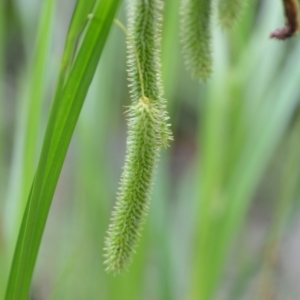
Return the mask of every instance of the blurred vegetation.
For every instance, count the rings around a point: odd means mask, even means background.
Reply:
[[[128,271],[118,277],[105,273],[103,263],[103,247],[125,155],[126,123],[125,111],[130,102],[127,85],[125,35],[116,25],[112,27],[74,133],[54,197],[36,264],[30,299],[138,299],[194,299],[207,300],[260,299],[299,299],[300,258],[299,222],[300,172],[300,68],[297,64],[300,51],[300,42],[298,36],[283,43],[268,39],[269,33],[284,22],[280,0],[249,0],[239,23],[230,32],[220,29],[215,6],[213,20],[213,76],[204,84],[192,79],[184,67],[179,40],[179,0],[165,0],[162,60],[162,72],[174,138],[171,146],[161,157],[148,217],[133,263]],[[75,1],[0,0],[0,178],[0,299],[4,299],[9,272],[25,206],[39,158],[58,76],[61,60]],[[125,5],[121,5],[117,18],[126,24]],[[84,42],[75,40],[76,45]]]

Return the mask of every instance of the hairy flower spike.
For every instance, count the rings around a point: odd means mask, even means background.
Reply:
[[[122,177],[116,206],[115,206],[112,218],[112,222],[109,227],[106,243],[106,259],[107,271],[112,271],[116,273],[127,267],[131,260],[134,247],[139,236],[140,228],[143,222],[148,209],[150,189],[152,185],[156,163],[159,155],[160,143],[159,137],[160,133],[160,114],[156,105],[151,103],[149,99],[145,98],[141,98],[137,103],[132,105],[130,109],[129,132],[127,143],[127,152],[125,168]]]
[[[161,19],[162,0],[130,0],[128,9],[129,13],[128,42],[128,66],[129,82],[132,104],[129,110],[128,137],[124,171],[121,178],[120,188],[105,243],[105,252],[107,271],[118,273],[129,265],[148,209],[155,171],[161,147],[167,146],[171,138],[166,110],[166,103],[163,97],[163,92],[160,70]]]
[[[235,25],[241,16],[244,10],[246,2],[246,0],[219,0],[218,5],[219,21],[221,26],[225,29],[232,29]]]
[[[183,53],[187,67],[192,73],[193,77],[202,79],[205,81],[211,74],[212,70],[211,37],[211,0],[182,0],[181,10],[182,14],[181,19],[181,36],[183,47]]]

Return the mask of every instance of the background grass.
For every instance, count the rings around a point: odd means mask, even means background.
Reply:
[[[205,86],[191,79],[182,62],[178,33],[178,0],[166,0],[162,58],[164,83],[174,134],[174,142],[161,158],[149,215],[134,261],[128,272],[116,277],[105,274],[103,263],[103,244],[124,160],[126,131],[125,106],[129,104],[125,57],[125,36],[117,26],[113,26],[77,124],[58,184],[51,208],[40,250],[31,287],[31,299],[229,299],[296,299],[300,292],[298,282],[300,274],[299,245],[299,231],[300,135],[299,94],[300,68],[298,64],[300,42],[298,37],[282,43],[268,39],[269,33],[284,22],[280,1],[258,0],[249,2],[242,19],[233,31],[225,32],[219,28],[215,15],[213,22],[213,43],[214,75]],[[71,64],[63,74],[60,64],[75,1],[46,1],[30,0],[22,1],[0,0],[0,148],[1,178],[0,227],[0,298],[3,300],[20,223],[34,171],[37,167],[59,71],[68,79]],[[77,44],[74,37],[82,33],[83,23],[79,13],[73,21],[74,36],[69,33],[70,58]],[[119,11],[118,18],[125,24],[124,4]]]

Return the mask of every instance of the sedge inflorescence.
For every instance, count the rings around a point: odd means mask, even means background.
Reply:
[[[212,37],[211,30],[213,4],[213,0],[181,0],[181,24],[180,29],[181,33],[182,49],[183,54],[187,68],[194,78],[198,78],[204,81],[210,78],[213,68],[213,63],[211,45],[211,41]],[[219,24],[223,29],[232,29],[243,12],[245,6],[246,0],[218,0],[218,14]]]
[[[172,138],[168,122],[169,118],[166,109],[166,102],[163,96],[160,53],[161,49],[161,35],[163,0],[128,0],[128,31],[121,23],[117,22],[127,36],[127,57],[129,85],[132,103],[128,111],[128,131],[127,146],[124,170],[121,179],[116,203],[112,213],[111,221],[105,242],[106,271],[118,273],[127,268],[132,259],[148,209],[157,164],[161,148],[166,148]],[[183,46],[183,54],[188,68],[193,76],[205,81],[209,78],[212,72],[211,30],[212,0],[181,0],[181,38]],[[218,0],[218,11],[219,25],[226,29],[231,29],[242,13],[246,0]],[[287,22],[284,28],[273,33],[271,37],[282,39],[292,36],[298,31],[298,13],[296,0],[283,0]]]
[[[129,84],[132,103],[129,109],[127,147],[124,170],[122,175],[116,204],[114,208],[105,243],[105,252],[107,271],[118,273],[127,267],[131,261],[148,209],[155,171],[161,148],[167,146],[171,138],[166,109],[166,102],[163,96],[160,68],[161,21],[162,1],[158,0],[131,0],[128,7],[129,15],[128,38],[128,64]]]
[[[194,78],[200,78],[204,81],[210,77],[212,70],[211,36],[211,0],[182,0],[181,7],[181,35],[183,55],[188,69]]]

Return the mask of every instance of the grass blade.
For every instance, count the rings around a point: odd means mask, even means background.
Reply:
[[[44,5],[40,23],[36,46],[36,52],[34,56],[34,62],[30,74],[32,74],[29,83],[29,91],[27,96],[28,102],[26,112],[26,116],[25,132],[23,162],[21,195],[21,205],[19,205],[18,215],[16,225],[20,224],[20,220],[25,209],[27,197],[34,174],[36,165],[37,144],[41,122],[41,116],[42,102],[45,91],[44,84],[50,43],[51,39],[53,15],[56,4],[56,1],[52,0],[47,0]]]
[[[48,214],[57,183],[74,129],[86,95],[90,84],[93,78],[97,64],[104,46],[115,14],[120,0],[103,0],[98,3],[75,61],[60,96],[55,99],[49,120],[38,167],[31,194],[29,196],[25,213],[23,219],[12,266],[6,296],[7,300],[17,300],[27,299],[35,263]]]

